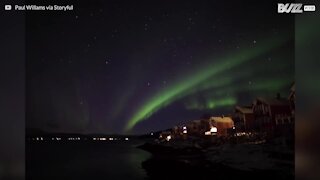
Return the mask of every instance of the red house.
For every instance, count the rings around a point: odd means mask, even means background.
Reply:
[[[293,119],[292,119],[290,102],[288,99],[284,99],[279,96],[278,94],[277,98],[261,98],[261,97],[256,99],[253,104],[253,111],[255,118],[255,126],[259,131],[270,132],[274,132],[278,126],[289,125],[293,123]]]

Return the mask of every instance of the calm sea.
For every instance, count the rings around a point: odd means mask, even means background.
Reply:
[[[113,179],[111,180],[134,179],[146,179],[146,171],[141,167],[141,163],[149,158],[151,156],[148,152],[135,148],[144,142],[136,141],[119,141],[111,142],[107,141],[102,143],[86,142],[59,142],[54,143],[50,142],[35,142],[27,143],[26,150],[26,171],[27,179],[34,180],[43,180],[82,179],[98,180],[101,179],[106,180]]]

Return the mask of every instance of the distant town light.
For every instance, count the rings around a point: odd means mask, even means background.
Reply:
[[[100,140],[105,141],[107,139],[105,138],[100,138]]]
[[[128,139],[130,138],[125,138],[126,141],[130,140]]]
[[[186,130],[188,128],[185,126],[184,125],[183,130]]]
[[[183,130],[183,133],[186,134],[187,134],[187,130]]]
[[[206,135],[211,135],[211,132],[210,131],[206,131],[205,134]]]
[[[113,138],[109,138],[110,141],[113,141]]]
[[[150,134],[152,137],[154,135],[152,131]]]
[[[235,129],[235,126],[232,128]]]
[[[216,133],[217,132],[217,128],[215,127],[211,127],[210,132],[212,133]]]
[[[166,138],[167,141],[170,141],[172,139],[171,135],[168,135]]]

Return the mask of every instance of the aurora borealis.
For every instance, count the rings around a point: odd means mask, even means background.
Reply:
[[[155,112],[160,109],[168,105],[172,102],[178,99],[189,95],[198,91],[203,91],[207,89],[213,89],[218,88],[222,85],[227,85],[232,86],[232,81],[228,81],[227,79],[223,79],[224,72],[231,69],[252,59],[258,56],[263,53],[265,53],[282,44],[284,40],[278,40],[274,42],[270,41],[264,44],[262,43],[254,47],[250,47],[238,53],[231,53],[226,57],[214,61],[219,63],[210,64],[200,68],[198,71],[196,71],[187,77],[183,77],[182,81],[178,82],[172,86],[160,92],[154,96],[143,105],[133,116],[129,121],[127,126],[127,130],[131,129],[134,125],[140,121],[149,117]],[[236,101],[234,98],[229,98],[217,100],[210,101],[210,97],[206,96],[205,97],[208,101],[208,107],[213,109],[214,106],[223,105],[235,105]],[[215,76],[220,74],[220,78]],[[232,77],[235,79],[236,77]]]
[[[205,114],[219,114],[232,113],[234,105],[250,105],[256,96],[274,96],[278,93],[286,97],[290,85],[294,80],[294,22],[292,17],[280,15],[274,12],[274,6],[277,2],[252,3],[236,2],[231,4],[215,1],[166,2],[162,1],[146,2],[134,2],[128,1],[116,2],[97,0],[96,3],[74,2],[74,13],[62,14],[40,14],[33,12],[28,15],[26,31],[28,48],[27,63],[27,127],[56,132],[97,133],[144,133],[167,128],[200,117]],[[255,10],[255,6],[262,7]]]

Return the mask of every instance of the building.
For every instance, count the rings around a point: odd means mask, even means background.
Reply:
[[[234,120],[235,126],[236,127],[238,131],[244,132],[253,131],[255,127],[254,120],[254,115],[253,111],[252,106],[236,106],[235,108],[233,120]]]
[[[159,138],[159,139],[163,140],[168,141],[172,140],[173,136],[171,132],[169,131],[164,131],[160,133]]]
[[[209,121],[205,119],[201,119],[199,120],[195,120],[191,121],[188,123],[187,123],[186,127],[188,135],[195,136],[202,136],[204,134],[206,127],[207,122],[205,121]]]
[[[253,104],[253,110],[255,121],[255,126],[256,130],[264,132],[273,132],[278,128],[279,130],[279,127],[283,128],[283,127],[288,125],[290,126],[293,122],[292,116],[291,113],[290,101],[287,99],[281,98],[279,94],[278,94],[276,98],[256,98],[256,99]]]
[[[223,136],[227,136],[230,129],[234,129],[234,122],[231,117],[228,117],[222,116],[220,117],[210,117],[209,122],[210,127],[209,131],[212,133],[216,134],[218,137]],[[208,131],[207,134],[209,134]]]

